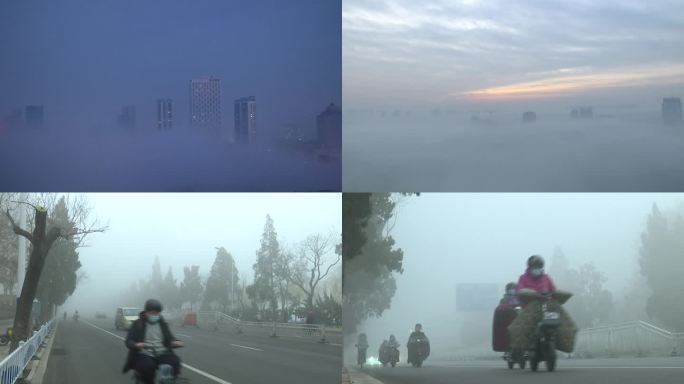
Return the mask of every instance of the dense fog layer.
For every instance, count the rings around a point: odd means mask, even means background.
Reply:
[[[0,184],[5,191],[46,191],[80,190],[93,191],[246,191],[316,191],[339,190],[341,181],[341,160],[329,162],[316,161],[312,152],[280,148],[273,145],[239,145],[220,140],[214,140],[202,134],[164,132],[133,135],[107,132],[80,132],[76,134],[65,134],[57,128],[46,132],[6,132],[0,135],[0,160],[4,165],[0,170]]]
[[[344,129],[344,189],[352,191],[570,191],[680,191],[684,185],[684,125],[667,126],[661,123],[657,109],[635,114],[622,110],[616,111],[606,108],[603,116],[600,108],[595,109],[592,120],[571,119],[569,110],[536,111],[537,121],[526,123],[522,121],[522,113],[530,109],[520,109],[516,112],[499,108],[492,112],[485,106],[483,110],[434,113],[401,111],[398,116],[391,112],[358,113],[359,117],[346,119]]]
[[[414,325],[420,321],[431,344],[431,355],[426,364],[436,361],[501,357],[491,349],[493,312],[508,282],[516,282],[525,271],[527,258],[536,253],[546,259],[545,271],[556,281],[558,289],[575,290],[560,273],[567,270],[579,271],[580,279],[591,279],[583,267],[590,265],[602,277],[585,286],[594,295],[610,297],[607,303],[589,310],[589,306],[597,304],[584,291],[576,293],[566,306],[581,329],[596,325],[643,320],[671,329],[673,325],[662,325],[657,315],[647,313],[646,302],[653,292],[642,274],[641,263],[642,235],[656,228],[657,224],[648,224],[656,209],[667,221],[667,227],[681,234],[681,217],[684,207],[684,194],[427,194],[403,198],[395,210],[396,220],[389,232],[403,252],[403,274],[395,273],[396,291],[387,310],[380,317],[367,319],[345,338],[345,364],[355,364],[356,350],[354,346],[358,333],[366,332],[370,346],[368,356],[376,357],[382,341],[394,333],[401,345],[401,360],[405,361],[407,339]],[[666,270],[681,264],[676,256],[681,250],[679,242],[658,242],[662,256],[660,268]],[[661,279],[668,292],[681,292],[681,284],[670,277]],[[474,284],[482,285],[482,290],[463,287]]]

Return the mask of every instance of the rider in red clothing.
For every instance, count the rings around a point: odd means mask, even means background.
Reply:
[[[533,255],[527,259],[527,268],[524,274],[520,276],[516,289],[518,292],[522,289],[532,289],[540,293],[553,293],[556,289],[555,285],[550,277],[544,273],[544,261],[542,257],[538,255]]]

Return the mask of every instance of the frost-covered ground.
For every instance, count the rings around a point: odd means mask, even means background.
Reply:
[[[312,156],[302,153],[287,153],[262,147],[240,146],[188,134],[182,135],[160,134],[136,135],[89,133],[65,137],[57,129],[45,132],[3,132],[0,138],[0,188],[4,191],[253,191],[318,191],[341,190],[341,164],[325,164],[315,163]]]
[[[566,117],[549,119],[541,115],[536,123],[524,124],[515,116],[494,117],[491,124],[474,124],[465,116],[435,117],[420,116],[384,117],[376,116],[364,119],[346,119],[343,132],[343,187],[345,191],[656,191],[684,191],[684,126],[666,127],[659,123],[655,113],[645,118],[598,118],[588,121],[574,121]]]

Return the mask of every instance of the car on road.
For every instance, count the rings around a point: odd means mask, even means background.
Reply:
[[[95,318],[100,319],[106,319],[107,317],[105,313],[99,311],[95,313]]]
[[[133,321],[137,320],[142,309],[133,307],[118,307],[115,318],[115,328],[118,330],[128,330]]]

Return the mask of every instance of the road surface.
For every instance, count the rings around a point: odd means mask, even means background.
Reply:
[[[179,383],[208,384],[255,384],[268,383],[291,384],[314,384],[339,383],[341,367],[341,346],[310,342],[216,332],[188,327],[183,328],[172,325],[172,332],[185,343],[185,347],[176,351],[184,364]],[[114,330],[113,319],[86,319],[77,323],[61,320],[57,328],[43,384],[99,384],[132,383],[132,372],[124,376],[121,372],[127,352],[122,342],[126,332]]]
[[[502,361],[446,362],[442,363],[426,361],[425,366],[421,368],[414,368],[403,364],[395,368],[374,366],[361,370],[384,384],[468,384],[472,383],[503,384],[527,384],[542,383],[565,384],[635,384],[650,383],[667,384],[684,383],[684,357],[667,358],[596,359],[559,360],[557,370],[553,372],[546,372],[543,362],[538,372],[517,369],[509,370]]]

